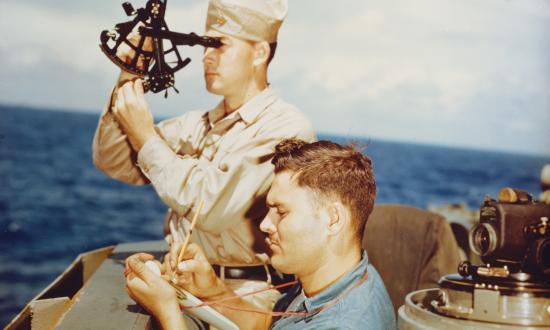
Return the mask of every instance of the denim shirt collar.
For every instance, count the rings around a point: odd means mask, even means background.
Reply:
[[[364,249],[362,252],[362,259],[352,270],[320,293],[310,298],[305,297],[304,306],[308,312],[320,308],[325,304],[337,298],[347,289],[351,287],[364,276],[368,265],[368,258],[367,253]]]

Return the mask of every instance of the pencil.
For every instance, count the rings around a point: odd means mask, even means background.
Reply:
[[[178,255],[177,260],[176,267],[178,266],[181,261],[188,245],[193,229],[198,219],[198,217],[203,206],[203,200],[201,200],[199,204],[198,208],[192,220],[190,229],[188,234],[185,239],[182,247]]]

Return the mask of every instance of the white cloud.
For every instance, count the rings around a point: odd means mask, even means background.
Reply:
[[[192,31],[198,34],[202,34],[204,31],[204,24],[208,5],[207,1],[181,2],[171,1],[168,6],[165,18],[167,24],[171,30],[185,32],[190,32]]]
[[[346,134],[351,130],[358,134],[430,142],[453,144],[457,141],[487,145],[503,138],[512,140],[515,133],[524,133],[527,129],[535,141],[550,139],[546,124],[550,119],[549,111],[550,59],[547,55],[550,50],[550,2],[538,0],[522,1],[445,1],[427,0],[410,2],[396,1],[370,1],[352,5],[350,1],[343,0],[338,3],[339,11],[327,23],[322,18],[305,20],[312,5],[330,10],[328,2],[310,1],[294,2],[292,20],[287,21],[281,36],[281,53],[274,67],[274,79],[282,84],[291,80],[298,80],[290,91],[294,99],[308,101],[301,103],[320,129]],[[481,122],[499,122],[494,129],[467,132]],[[545,147],[543,143],[535,143],[539,151],[550,153],[550,146]],[[350,125],[333,125],[338,122],[350,121]],[[340,8],[354,8],[343,13]]]
[[[100,31],[113,28],[116,23],[133,19],[125,15],[119,3],[112,2],[110,7],[106,9],[104,15],[99,16],[95,13],[72,11],[68,13],[57,7],[39,6],[19,1],[8,1],[1,4],[0,19],[0,35],[3,41],[0,45],[0,51],[8,57],[3,59],[5,64],[17,66],[23,69],[41,64],[46,61],[60,63],[80,72],[89,72],[97,70],[112,71],[112,65],[98,48]],[[202,33],[205,8],[204,3],[200,2],[186,6],[176,3],[171,5],[166,18],[171,29],[175,31],[188,31],[190,27]]]
[[[3,60],[5,64],[23,69],[40,65],[48,61],[62,63],[72,69],[83,72],[107,68],[104,64],[103,57],[98,47],[101,27],[107,28],[110,23],[108,19],[83,13],[68,15],[62,11],[53,9],[36,7],[22,2],[8,1],[1,4],[0,25],[0,32],[3,41],[0,45],[0,50],[5,56]]]
[[[361,1],[341,0],[337,3],[317,0],[295,0],[290,3],[290,12],[281,32],[278,53],[270,71],[270,79],[285,98],[304,110],[319,131],[426,142],[491,147],[503,145],[512,150],[523,150],[524,146],[514,136],[527,136],[530,140],[529,151],[550,153],[550,135],[547,125],[550,119],[550,1],[546,0],[418,0],[411,2],[392,0]],[[98,49],[100,31],[126,19],[119,1],[83,2],[56,2],[54,7],[37,1],[4,0],[0,4],[0,50],[4,71],[0,101],[23,101],[39,105],[63,105],[67,108],[100,108],[117,70]],[[182,55],[193,59],[193,63],[175,76],[182,94],[170,98],[148,97],[156,115],[174,115],[186,110],[215,104],[216,100],[204,91],[200,64],[202,48],[181,48]],[[170,1],[166,19],[171,29],[177,31],[203,33],[207,0]],[[65,91],[67,80],[71,81],[71,94]],[[27,90],[36,91],[34,98],[28,99]],[[12,79],[17,79],[17,86],[12,86]],[[144,2],[133,1],[136,7]]]

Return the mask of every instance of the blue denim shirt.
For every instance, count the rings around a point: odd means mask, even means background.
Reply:
[[[368,269],[368,278],[359,286],[352,290],[335,304],[318,313],[305,316],[287,316],[274,319],[271,329],[382,329],[396,329],[396,324],[393,306],[378,272],[368,261],[368,254],[364,250],[361,262],[331,286],[312,298],[308,298],[293,310],[297,312],[310,311],[317,309],[339,297],[347,288],[352,287],[359,281]],[[275,305],[274,311],[292,311],[287,309],[291,303],[303,290],[299,284],[292,287]]]

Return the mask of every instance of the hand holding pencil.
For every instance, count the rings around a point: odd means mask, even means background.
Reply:
[[[201,200],[193,218],[189,231],[186,236],[184,242],[173,242],[170,247],[170,252],[167,256],[169,259],[169,265],[171,269],[175,272],[178,264],[181,262],[191,238],[193,230],[199,218],[199,215],[204,203],[203,204],[203,200]]]
[[[217,277],[215,272],[203,252],[197,244],[190,243],[190,239],[194,228],[199,219],[199,215],[203,205],[202,199],[191,222],[190,231],[183,242],[175,242],[171,245],[169,257],[169,267],[172,271],[170,277],[170,282],[176,286],[184,289],[199,298],[208,298],[218,295],[227,290],[224,283]]]
[[[203,200],[201,200],[199,204],[198,209],[196,212],[194,217],[191,223],[191,227],[190,227],[188,235],[186,237],[182,247],[178,254],[176,264],[179,265],[185,253],[186,249],[188,245],[194,228],[199,216],[200,212],[201,211],[204,204]]]

